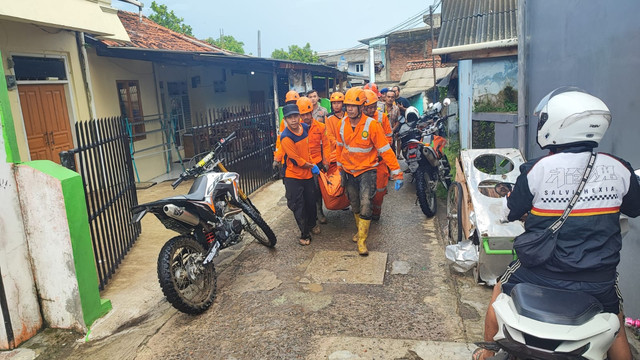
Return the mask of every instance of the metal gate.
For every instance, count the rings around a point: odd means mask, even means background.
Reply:
[[[273,152],[276,136],[273,107],[265,104],[252,104],[251,106],[218,108],[195,114],[192,128],[187,129],[187,133],[192,135],[193,147],[196,159],[199,154],[209,151],[217,141],[234,131],[238,137],[226,148],[223,157],[225,166],[230,170],[240,174],[240,186],[248,195],[274,178],[276,174],[272,168]]]
[[[91,234],[99,281],[99,289],[103,289],[141,232],[140,223],[131,223],[131,207],[138,205],[133,169],[129,147],[129,137],[121,116],[81,122],[77,122],[75,126],[78,148],[60,153],[62,165],[81,174],[83,181]]]

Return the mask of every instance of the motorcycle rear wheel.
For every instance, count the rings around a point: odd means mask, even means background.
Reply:
[[[430,184],[437,184],[438,176],[436,172],[421,166],[415,171],[416,190],[419,204],[422,211],[427,217],[433,217],[437,211],[437,203],[435,187]]]
[[[206,253],[205,247],[193,237],[188,235],[183,235],[172,238],[165,244],[160,252],[157,265],[158,278],[163,293],[169,303],[181,312],[192,315],[197,315],[207,310],[215,300],[216,294],[217,279],[215,269],[212,262],[202,266]]]
[[[248,218],[245,230],[251,234],[258,242],[267,247],[272,248],[276,245],[277,239],[274,233],[255,208],[255,207],[244,201],[241,201],[236,205],[241,208]]]

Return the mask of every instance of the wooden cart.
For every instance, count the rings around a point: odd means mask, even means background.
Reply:
[[[449,244],[454,244],[466,239],[470,240],[477,246],[479,255],[477,265],[474,269],[474,274],[478,282],[483,282],[489,285],[495,284],[497,279],[505,270],[507,266],[514,258],[512,247],[514,237],[524,232],[523,224],[519,221],[507,223],[500,222],[504,199],[495,192],[495,185],[500,182],[515,183],[516,179],[519,174],[519,168],[524,162],[524,158],[518,149],[474,149],[461,151],[460,159],[456,159],[456,180],[449,188],[447,199],[447,219]]]

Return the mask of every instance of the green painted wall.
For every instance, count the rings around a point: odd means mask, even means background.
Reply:
[[[4,144],[7,157],[6,161],[9,163],[15,163],[20,162],[20,156],[17,144],[14,124],[11,110],[9,100],[7,87],[2,59],[2,55],[0,52],[0,121],[2,128],[2,132],[4,140]]]
[[[97,273],[89,226],[82,180],[79,174],[48,160],[30,161],[24,164],[55,178],[60,181],[64,198],[67,218],[70,234],[78,286],[85,324],[88,328],[94,321],[107,313],[112,308],[110,300],[100,299]]]

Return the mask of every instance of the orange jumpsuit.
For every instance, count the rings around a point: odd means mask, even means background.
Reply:
[[[377,220],[381,216],[382,205],[384,197],[387,193],[387,186],[389,179],[389,170],[383,159],[377,169],[376,188],[376,193],[372,201],[373,214],[372,217]],[[390,145],[393,140],[393,135],[388,116],[380,109],[376,111],[374,119],[380,123],[385,133],[385,137]]]
[[[277,136],[276,144],[276,148],[274,152],[274,161],[281,162],[283,161],[284,153],[282,149],[281,142],[281,135],[282,133],[285,129],[285,122],[283,118],[280,124],[279,132]]]
[[[374,119],[362,114],[355,128],[351,127],[351,122],[348,118],[344,118],[340,125],[339,136],[336,143],[337,147],[338,164],[344,172],[355,178],[369,171],[380,168],[379,156],[388,166],[396,179],[402,179],[403,175],[395,155],[389,144],[381,125]],[[367,220],[371,218],[372,212],[372,200],[375,195],[375,189],[370,195],[353,193],[349,197],[352,204],[352,212],[360,214],[360,218]],[[346,189],[350,195],[349,188]]]
[[[332,164],[337,162],[336,144],[336,140],[339,136],[340,124],[342,120],[342,117],[338,117],[336,114],[332,113],[327,117],[325,124],[326,128],[326,133],[329,139],[331,151],[329,157],[329,163]]]

